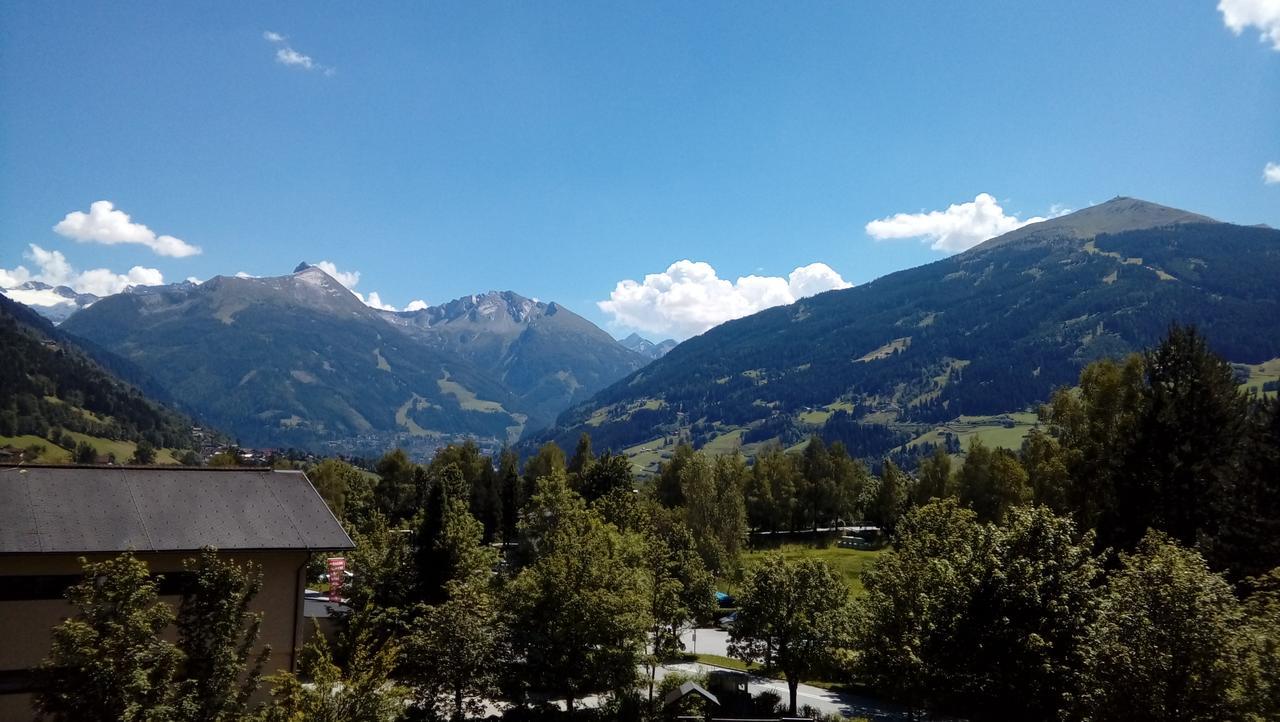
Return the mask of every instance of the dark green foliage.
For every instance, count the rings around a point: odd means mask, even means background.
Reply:
[[[177,617],[178,647],[184,653],[182,719],[188,722],[241,722],[249,710],[249,698],[259,687],[264,666],[271,652],[270,647],[264,647],[256,656],[252,652],[257,641],[263,614],[249,612],[249,604],[261,588],[261,571],[252,564],[241,566],[219,557],[214,549],[204,549],[198,558],[184,562],[184,568],[193,574],[194,582],[184,593]]]
[[[145,439],[138,442],[133,455],[129,460],[129,464],[142,465],[149,465],[155,463],[156,451],[153,445]]]
[[[912,490],[909,477],[895,466],[892,461],[886,460],[883,465],[873,502],[869,510],[870,517],[888,534],[892,536],[896,531],[898,520],[907,510],[912,497]]]
[[[644,545],[635,534],[620,532],[584,506],[561,473],[540,478],[526,521],[521,525],[522,547],[528,555],[528,563],[507,586],[505,597],[511,620],[512,663],[508,668],[511,691],[521,699],[530,691],[543,691],[567,701],[569,709],[587,692],[624,689],[635,681],[650,622],[646,602],[646,579],[640,568]]]
[[[578,492],[589,502],[608,495],[615,490],[631,491],[632,484],[631,464],[625,456],[606,453],[583,470],[579,478],[578,485]]]
[[[691,445],[680,443],[675,449],[670,460],[662,463],[656,483],[656,495],[660,503],[669,508],[683,506],[684,498],[681,483],[681,476],[684,467],[695,453]]]
[[[78,464],[91,464],[95,462],[97,454],[96,450],[93,445],[83,441],[76,445],[74,452],[74,461]]]
[[[1144,355],[1145,382],[1143,407],[1125,469],[1117,488],[1117,512],[1128,536],[1119,540],[1128,547],[1149,527],[1161,529],[1185,546],[1195,543],[1201,533],[1214,530],[1213,520],[1222,517],[1232,495],[1244,444],[1248,441],[1249,401],[1238,388],[1230,366],[1210,352],[1204,338],[1193,328],[1174,326],[1161,344]]]
[[[1032,492],[1026,472],[1015,454],[1006,449],[987,447],[975,437],[957,476],[957,484],[960,500],[975,510],[980,521],[999,521],[1013,507],[1029,503],[1032,499]]]
[[[1121,555],[1121,568],[1111,577],[1102,596],[1098,623],[1092,627],[1087,643],[1087,671],[1090,681],[1082,697],[1083,715],[1092,720],[1136,722],[1242,719],[1250,701],[1242,697],[1240,686],[1249,669],[1241,630],[1247,629],[1245,614],[1226,581],[1208,570],[1200,554],[1179,547],[1159,532],[1146,535],[1132,555]]]
[[[81,722],[159,722],[176,719],[181,701],[176,677],[184,654],[173,644],[162,639],[159,634],[175,620],[172,608],[158,599],[158,581],[149,576],[147,565],[127,553],[117,558],[92,564],[82,560],[84,580],[67,591],[67,597],[78,613],[53,629],[53,645],[49,658],[41,665],[42,689],[34,701],[38,712],[51,719]]]
[[[382,457],[374,468],[380,479],[375,491],[375,499],[378,507],[394,524],[411,516],[415,510],[422,507],[426,501],[427,485],[426,474],[415,466],[403,449],[395,449]]]
[[[382,722],[397,719],[404,711],[405,691],[394,683],[392,675],[400,655],[400,648],[396,642],[376,643],[372,637],[362,634],[353,640],[346,673],[335,664],[324,636],[318,633],[299,653],[298,675],[285,671],[272,676],[272,700],[254,715],[254,722]]]
[[[1090,537],[1078,538],[1074,525],[1042,508],[1012,510],[1007,527],[979,524],[973,513],[949,499],[931,503],[903,517],[895,547],[864,579],[868,594],[861,604],[859,676],[914,707],[954,712],[975,720],[1053,720],[1070,707],[1080,687],[1086,633],[1094,617],[1095,581],[1102,571],[1099,560],[1092,556]]]
[[[840,650],[848,647],[852,640],[853,631],[848,589],[838,575],[824,562],[812,559],[789,562],[780,554],[769,555],[748,577],[738,600],[740,607],[736,623],[730,631],[730,652],[744,661],[771,664],[785,675],[790,692],[789,715],[797,714],[797,685],[821,667]]]
[[[146,440],[154,446],[189,448],[193,443],[189,420],[149,399],[136,388],[122,381],[101,365],[79,340],[56,328],[30,310],[6,298],[0,298],[0,374],[0,435],[32,434],[45,437],[52,426],[97,437],[134,441]],[[63,434],[53,442],[70,449]],[[87,411],[97,418],[86,415],[81,410]]]

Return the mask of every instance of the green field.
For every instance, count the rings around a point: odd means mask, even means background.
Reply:
[[[70,463],[72,459],[72,451],[59,447],[47,439],[31,435],[14,437],[0,437],[0,446],[8,445],[23,449],[34,444],[43,446],[44,450],[36,463]],[[99,455],[115,454],[118,463],[124,463],[133,456],[137,446],[134,442],[114,440],[90,436],[77,432],[67,432],[77,443],[86,442],[93,446]],[[156,463],[162,465],[179,463],[170,449],[159,449],[156,456]]]
[[[962,416],[957,420],[942,424],[908,442],[905,447],[911,447],[927,442],[941,445],[947,432],[958,438],[962,449],[967,448],[973,439],[978,438],[989,447],[997,447],[1018,450],[1029,431],[1037,425],[1037,415],[1032,412],[1016,412],[1004,414],[985,416]],[[1012,422],[1012,426],[1008,426],[1007,422]]]
[[[1249,370],[1249,378],[1241,387],[1263,396],[1262,385],[1270,381],[1280,381],[1280,358],[1258,364],[1246,365]],[[1276,392],[1265,392],[1266,396],[1272,397],[1276,396]]]
[[[744,576],[769,554],[781,552],[788,561],[794,561],[802,559],[818,559],[833,567],[846,582],[853,597],[861,597],[865,592],[862,582],[862,574],[885,550],[867,551],[841,548],[834,546],[822,548],[799,543],[781,545],[778,549],[750,550],[743,555]],[[729,579],[717,579],[717,589],[732,594],[736,593],[740,587],[740,583]]]

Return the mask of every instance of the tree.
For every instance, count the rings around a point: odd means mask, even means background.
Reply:
[[[116,558],[91,564],[82,558],[83,580],[69,589],[66,596],[79,612],[54,628],[51,655],[39,666],[43,682],[34,700],[37,712],[54,720],[147,722],[173,719],[178,714],[179,690],[176,680],[183,654],[176,646],[160,637],[160,633],[174,621],[173,609],[158,600],[158,581],[150,577],[147,565],[127,553]]]
[[[85,441],[80,441],[75,448],[74,459],[76,464],[93,464],[96,460],[97,452],[94,446]]]
[[[1064,492],[1065,504],[1081,527],[1098,529],[1100,543],[1110,545],[1120,522],[1116,513],[1116,487],[1133,444],[1133,433],[1143,409],[1143,359],[1136,353],[1119,362],[1108,359],[1090,363],[1080,374],[1078,390],[1062,389],[1054,393],[1050,403],[1040,410],[1040,418],[1061,448],[1069,482]]]
[[[797,472],[791,459],[777,445],[769,445],[758,454],[747,483],[746,500],[747,513],[752,527],[775,532],[789,525],[792,519],[795,502]]]
[[[1057,514],[1067,514],[1072,512],[1069,499],[1071,480],[1064,452],[1056,439],[1037,428],[1033,428],[1024,440],[1020,453],[1020,461],[1026,473],[1034,503],[1047,506]]]
[[[348,519],[347,509],[349,497],[353,512],[359,511],[366,517],[372,501],[372,487],[360,471],[346,462],[336,459],[325,459],[308,472],[308,477],[335,516],[341,519]]]
[[[536,454],[527,460],[524,469],[526,488],[532,490],[537,488],[536,482],[540,478],[552,476],[558,473],[565,473],[566,467],[564,454],[558,445],[553,442],[548,442],[541,446]]]
[[[271,650],[267,646],[251,657],[262,622],[262,614],[248,612],[250,603],[261,587],[261,572],[250,563],[242,567],[231,561],[220,558],[214,549],[205,548],[196,559],[184,561],[184,569],[192,575],[192,583],[184,592],[177,616],[178,646],[185,656],[184,679],[183,719],[192,722],[240,722],[248,712],[250,696],[259,688],[263,669]]]
[[[849,591],[843,581],[826,563],[811,558],[789,563],[781,554],[770,554],[749,576],[739,597],[740,607],[736,623],[730,633],[730,653],[746,662],[765,662],[770,648],[777,668],[785,675],[790,693],[789,712],[793,717],[797,710],[797,689],[799,682],[832,657],[835,651],[849,646],[852,636]]]
[[[419,498],[420,477],[415,466],[403,449],[395,449],[382,457],[375,466],[375,471],[381,479],[375,490],[375,498],[378,507],[391,522],[396,523],[413,515],[414,510],[420,507]]]
[[[504,602],[510,612],[512,659],[519,660],[509,667],[513,684],[520,690],[543,690],[563,696],[571,710],[575,701],[591,691],[624,689],[633,683],[651,622],[647,613],[645,579],[640,570],[641,545],[634,535],[623,533],[586,508],[579,497],[568,489],[563,472],[540,480],[526,520],[522,525],[523,546],[533,553],[531,561],[508,584]]]
[[[905,511],[911,496],[908,478],[891,460],[885,459],[872,509],[872,517],[888,535],[892,536],[895,532],[898,520]]]
[[[683,469],[694,456],[693,447],[686,443],[680,443],[676,447],[670,460],[660,464],[659,473],[655,486],[657,498],[663,505],[672,508],[684,506],[684,500],[682,482]]]
[[[584,431],[580,436],[575,450],[566,467],[566,471],[571,479],[580,477],[596,460],[592,448],[591,436]]]
[[[578,478],[578,490],[585,500],[590,502],[610,494],[615,489],[631,490],[633,481],[630,461],[623,455],[613,455],[607,452],[587,466]]]
[[[348,568],[354,576],[346,587],[347,605],[351,610],[348,617],[348,626],[357,635],[370,631],[379,639],[388,638],[404,630],[406,614],[413,602],[417,583],[413,552],[408,535],[391,528],[385,516],[375,509],[366,528],[351,531],[355,549],[347,554]]]
[[[1075,524],[1042,508],[1016,508],[1009,513],[1006,527],[978,523],[973,512],[946,498],[906,514],[900,525],[897,543],[864,578],[867,593],[859,605],[859,676],[910,705],[961,714],[975,720],[1052,720],[1071,707],[1078,691],[1089,626],[1096,609],[1095,581],[1101,572],[1100,561],[1091,554],[1092,537],[1077,537]]]
[[[200,456],[193,450],[186,450],[178,459],[180,465],[192,467],[200,466]]]
[[[399,646],[394,642],[376,643],[362,632],[353,640],[347,675],[334,663],[327,642],[322,634],[317,634],[302,650],[299,656],[299,675],[284,671],[272,676],[272,701],[263,707],[256,716],[258,722],[388,722],[399,718],[403,711],[405,695],[404,690],[393,683],[391,676],[400,654]]]
[[[1235,479],[1248,435],[1249,415],[1248,398],[1239,390],[1230,365],[1210,352],[1203,337],[1192,327],[1173,326],[1161,344],[1144,355],[1145,401],[1117,496],[1121,518],[1131,546],[1149,527],[1160,529],[1185,546],[1195,544],[1203,532],[1215,530],[1234,493]]]
[[[932,454],[921,462],[918,474],[919,480],[916,489],[916,505],[923,505],[934,499],[947,497],[954,494],[951,459],[943,447],[939,446],[935,448]]]
[[[1243,458],[1229,493],[1223,501],[1216,528],[1207,531],[1200,541],[1206,556],[1216,567],[1224,570],[1233,579],[1261,576],[1280,566],[1280,484],[1276,484],[1276,473],[1280,466],[1280,398],[1255,404],[1247,433]]]
[[[441,717],[450,714],[455,721],[483,714],[484,700],[493,698],[497,692],[498,669],[504,663],[499,654],[503,635],[497,604],[486,580],[450,581],[446,602],[421,609],[405,645],[406,676],[415,705]]]
[[[1161,532],[1150,532],[1142,539],[1133,554],[1120,554],[1121,568],[1109,579],[1101,602],[1100,615],[1087,640],[1089,686],[1082,697],[1084,715],[1095,720],[1165,721],[1235,719],[1241,714],[1240,678],[1241,640],[1238,632],[1246,622],[1239,604],[1225,580],[1210,572],[1199,553],[1179,547]]]
[[[454,466],[450,466],[433,488],[429,503],[414,541],[418,586],[416,599],[429,604],[437,604],[447,600],[450,582],[464,582],[476,579],[486,580],[497,562],[496,551],[483,544],[483,527],[470,512]]]
[[[980,521],[999,521],[1012,507],[1031,502],[1031,492],[1026,471],[1013,453],[1006,449],[986,447],[979,438],[974,437],[958,476],[958,486],[961,501],[974,509]]]
[[[139,465],[150,465],[154,463],[156,458],[157,453],[155,448],[150,441],[143,439],[138,442],[133,455],[129,461],[130,464]]]
[[[519,455],[508,447],[504,447],[499,456],[497,475],[501,498],[502,522],[502,540],[508,544],[516,539],[519,516],[527,500],[527,487],[519,472]]]
[[[721,456],[710,462],[702,453],[695,453],[680,471],[685,521],[695,537],[699,552],[707,568],[714,573],[722,573],[736,568],[747,536],[745,509],[743,498],[743,484],[747,474],[746,468],[740,457]]]

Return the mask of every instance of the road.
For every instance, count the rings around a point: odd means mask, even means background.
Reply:
[[[809,685],[802,684],[797,687],[797,707],[808,705],[825,714],[837,713],[847,717],[864,717],[875,722],[896,722],[910,719],[904,708],[864,696],[842,691],[831,691]],[[682,638],[686,651],[728,657],[728,632],[710,627],[686,631]],[[766,689],[774,691],[786,702],[789,698],[789,690],[786,681],[751,675],[749,679],[749,692],[756,694]],[[657,670],[659,678],[670,671],[679,671],[687,673],[705,672],[716,667],[698,663],[671,664]]]

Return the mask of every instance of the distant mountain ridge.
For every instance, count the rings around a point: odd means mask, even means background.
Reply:
[[[485,294],[414,312],[390,313],[369,307],[322,270],[304,263],[287,276],[252,278],[217,276],[205,282],[141,288],[106,298],[69,317],[62,327],[126,358],[152,374],[166,390],[218,426],[255,445],[308,446],[338,440],[362,439],[373,445],[445,439],[464,434],[500,442],[514,441],[531,425],[550,423],[562,409],[640,366],[643,361],[589,323],[557,305],[534,302],[514,294]]]
[[[89,293],[80,293],[65,285],[54,286],[38,281],[27,281],[13,287],[0,290],[0,294],[25,305],[51,321],[59,323],[67,318],[73,313],[98,301],[102,297]]]
[[[911,437],[913,425],[1021,409],[1045,400],[1053,388],[1074,383],[1082,366],[1092,360],[1138,350],[1156,343],[1172,322],[1197,324],[1217,352],[1232,361],[1257,362],[1280,356],[1280,231],[1217,222],[1203,216],[1129,198],[1119,199],[1017,230],[957,255],[844,290],[831,291],[723,324],[694,338],[561,416],[557,429],[542,436],[569,443],[582,431],[590,431],[597,448],[655,448],[657,441],[679,437],[731,445],[795,439],[814,432],[877,455]]]
[[[671,338],[655,343],[635,333],[633,333],[619,341],[620,344],[650,360],[654,360],[663,356],[676,346],[677,342]]]
[[[453,352],[494,375],[515,394],[517,406],[531,415],[536,426],[552,424],[557,414],[645,364],[646,358],[631,352],[595,325],[558,304],[532,300],[511,291],[493,291],[414,311],[380,313],[386,320],[433,347]]]

